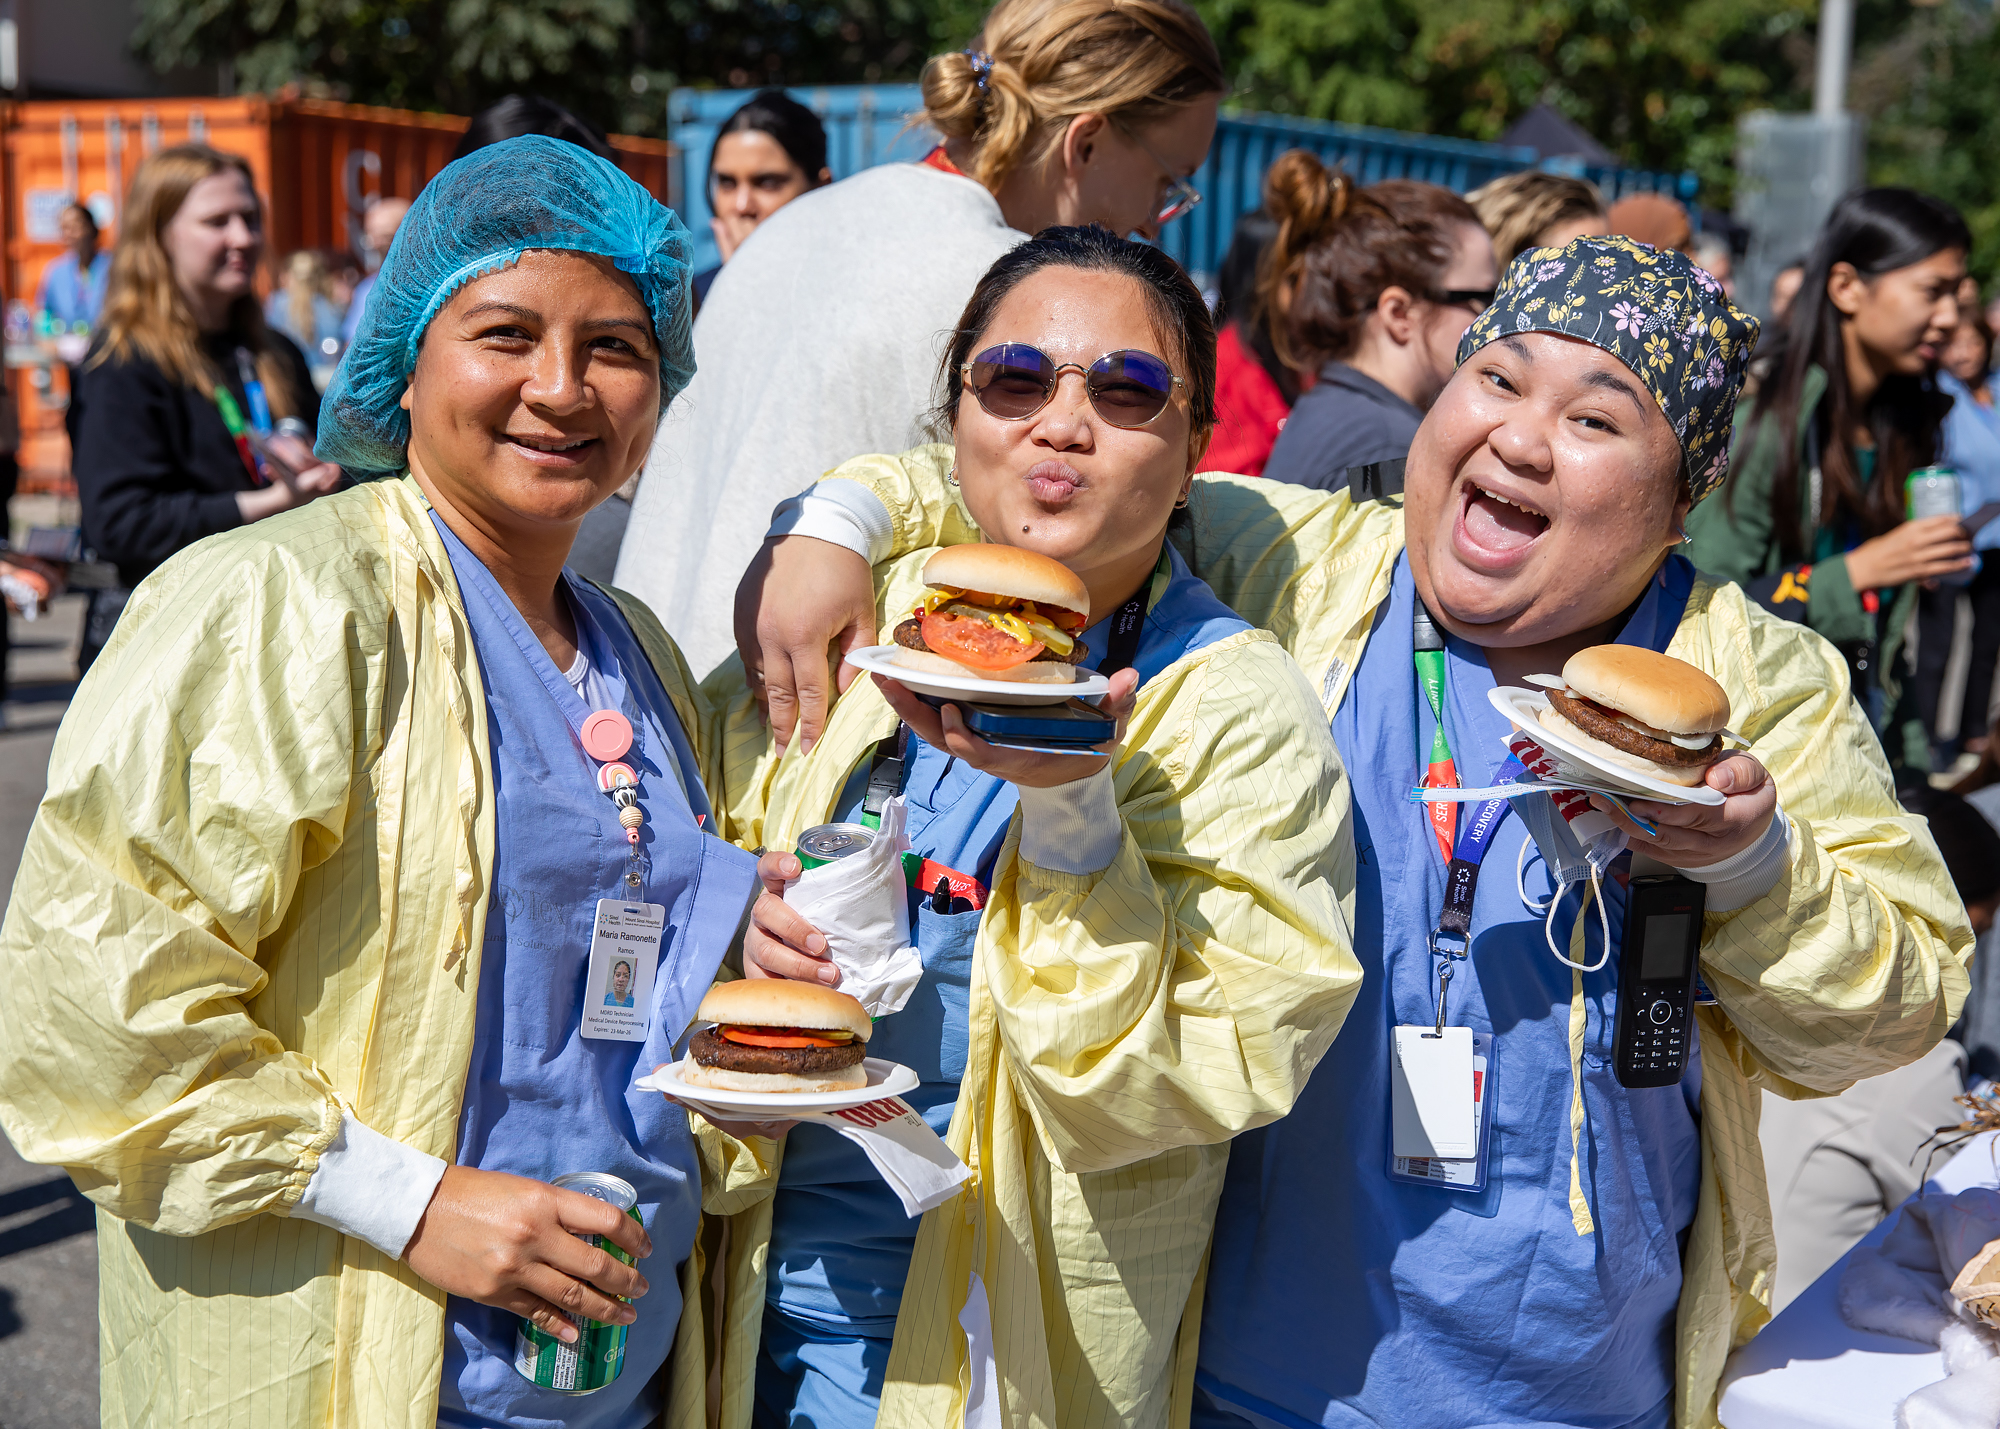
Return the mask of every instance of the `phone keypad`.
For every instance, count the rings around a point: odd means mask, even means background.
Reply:
[[[1627,1038],[1619,1062],[1632,1073],[1671,1074],[1684,1070],[1687,1058],[1686,1009],[1670,999],[1642,993],[1626,1021]]]

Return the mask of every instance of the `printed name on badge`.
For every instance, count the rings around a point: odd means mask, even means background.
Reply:
[[[648,1034],[654,983],[666,912],[665,905],[598,900],[584,994],[581,1033],[585,1038],[642,1042]]]

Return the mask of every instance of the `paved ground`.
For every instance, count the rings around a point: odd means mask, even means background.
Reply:
[[[98,1424],[94,1211],[60,1170],[24,1163],[0,1137],[0,1429],[91,1429]],[[12,622],[14,699],[0,708],[0,910],[4,905],[43,781],[56,727],[72,689],[73,654],[82,600],[71,596],[40,622]]]

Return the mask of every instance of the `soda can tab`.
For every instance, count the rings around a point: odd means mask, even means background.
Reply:
[[[859,824],[845,823],[831,823],[808,828],[799,837],[795,853],[804,869],[815,868],[864,853],[873,846],[878,833]]]
[[[566,1344],[525,1318],[518,1321],[515,1364],[516,1371],[540,1387],[562,1393],[589,1394],[615,1381],[623,1368],[629,1327],[571,1316],[580,1333],[574,1343]],[[606,1174],[584,1172],[559,1176],[550,1183],[608,1203],[639,1221],[635,1188],[620,1178]],[[601,1249],[624,1264],[632,1264],[635,1258],[607,1238],[582,1234],[578,1238]]]

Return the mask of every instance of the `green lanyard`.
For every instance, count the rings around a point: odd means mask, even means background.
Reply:
[[[1424,788],[1457,788],[1459,782],[1446,730],[1444,703],[1447,664],[1443,637],[1419,597],[1413,611],[1413,642],[1416,673],[1435,718]],[[1445,864],[1453,860],[1458,808],[1454,803],[1435,802],[1424,805]]]
[[[268,485],[268,480],[260,469],[249,439],[250,428],[244,414],[226,385],[219,382],[214,387],[214,401],[253,485],[259,487]]]

